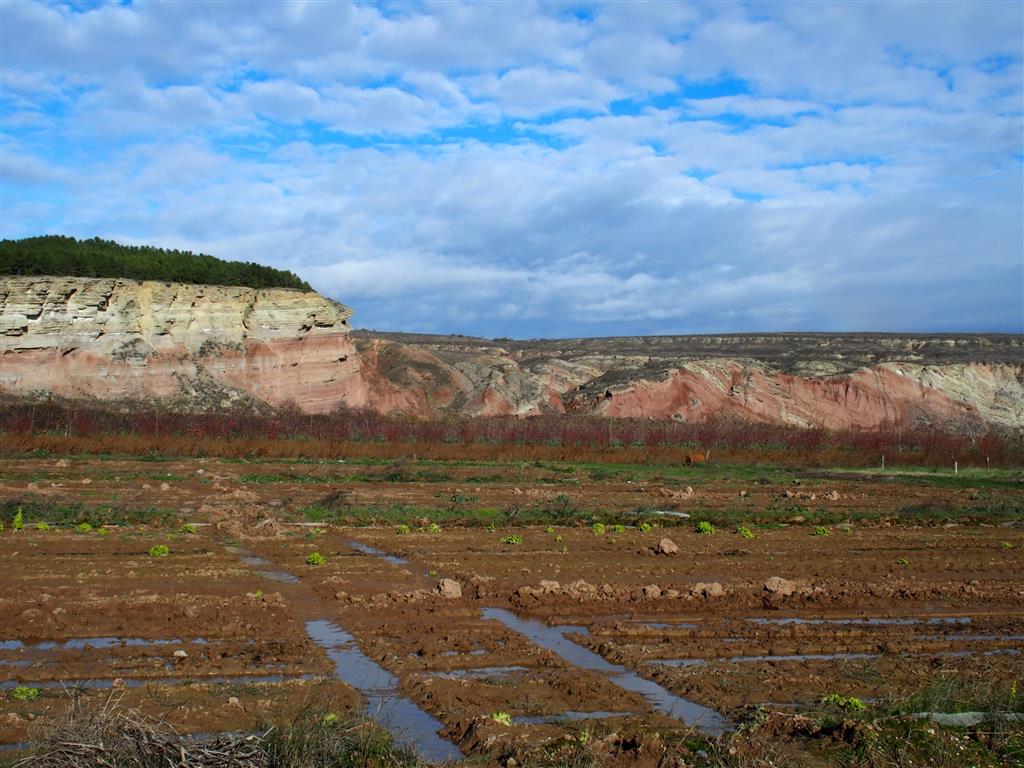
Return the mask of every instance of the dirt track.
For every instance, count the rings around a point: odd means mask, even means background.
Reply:
[[[756,529],[748,540],[726,528],[701,536],[691,526],[595,533],[585,526],[418,529],[298,524],[298,509],[340,486],[367,503],[401,500],[411,505],[496,506],[525,497],[567,494],[576,507],[629,511],[642,498],[737,512],[780,502],[899,510],[911,503],[967,507],[981,493],[1013,505],[1017,491],[827,478],[766,485],[707,473],[689,497],[683,484],[647,475],[559,484],[568,473],[524,467],[444,467],[445,477],[412,482],[344,481],[343,475],[368,469],[248,465],[194,461],[163,463],[24,460],[6,463],[2,497],[173,507],[197,532],[168,527],[112,526],[108,535],[70,530],[5,530],[0,536],[0,642],[0,681],[41,687],[34,702],[2,701],[0,742],[24,741],[32,718],[59,711],[67,700],[59,685],[84,682],[97,697],[110,686],[126,689],[129,700],[191,732],[254,728],[314,701],[341,713],[360,709],[359,681],[337,681],[333,661],[308,632],[307,621],[326,618],[352,635],[365,655],[398,678],[397,691],[436,719],[445,737],[485,762],[586,727],[595,733],[646,734],[631,747],[608,746],[612,759],[655,766],[660,749],[689,728],[622,684],[624,672],[736,721],[753,704],[784,710],[831,693],[877,699],[910,691],[936,675],[1020,680],[1024,671],[1024,529],[1012,524],[913,527],[884,520],[829,527],[825,536],[806,523]],[[507,608],[517,616],[563,626],[570,648],[589,649],[618,673],[561,655],[482,611]],[[463,596],[445,599],[436,590],[442,577],[457,581]],[[667,557],[653,552],[664,536],[678,544],[679,554]],[[146,554],[159,543],[170,547],[168,558]],[[292,480],[267,482],[242,479],[284,474]],[[313,550],[325,556],[322,567],[305,564]],[[292,575],[299,583],[279,582],[259,573]],[[368,545],[398,563],[353,546]],[[496,721],[496,713],[508,713],[513,726]]]

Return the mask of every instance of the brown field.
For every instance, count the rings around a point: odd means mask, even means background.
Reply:
[[[579,764],[581,750],[598,765],[829,765],[856,755],[868,720],[821,708],[824,696],[856,697],[877,714],[939,684],[979,692],[1024,687],[1024,491],[1019,471],[864,473],[707,463],[698,467],[520,462],[297,462],[7,455],[0,472],[0,564],[0,743],[18,749],[77,695],[97,699],[123,691],[125,703],[167,721],[182,733],[259,730],[311,706],[343,715],[377,714],[403,700],[417,716],[397,715],[427,757],[445,757],[441,743],[477,765]],[[1013,765],[1024,745],[1012,724],[1007,748],[975,740],[979,765]],[[461,598],[438,594],[441,579],[457,581]],[[39,689],[38,698],[22,701],[12,695],[17,685]],[[665,536],[678,545],[678,555],[654,553]],[[909,752],[900,759],[852,764],[916,765]],[[12,515],[21,507],[25,529],[11,530]],[[714,523],[714,534],[697,533],[698,519]],[[165,558],[147,554],[161,544],[170,550]],[[323,565],[306,564],[312,552],[323,554]],[[418,741],[424,729],[442,736]]]

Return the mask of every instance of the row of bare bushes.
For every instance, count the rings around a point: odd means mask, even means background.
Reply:
[[[108,454],[330,459],[337,458],[518,461],[531,460],[625,463],[681,463],[695,451],[710,451],[712,461],[783,463],[801,466],[877,466],[884,454],[887,465],[946,466],[957,460],[961,466],[1018,466],[1024,463],[1024,441],[1021,434],[997,430],[925,428],[890,425],[872,430],[838,431],[726,419],[692,422],[557,415],[525,417],[505,416],[428,420],[350,409],[312,416],[290,408],[266,415],[249,411],[186,413],[163,410],[151,404],[114,407],[68,401],[31,402],[7,401],[0,403],[0,429],[5,453],[20,453],[41,450],[63,454]]]

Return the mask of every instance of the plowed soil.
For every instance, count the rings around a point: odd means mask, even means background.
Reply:
[[[693,472],[637,467],[625,471],[528,465],[407,465],[392,467],[221,462],[212,460],[152,461],[48,458],[7,459],[0,477],[0,502],[168,510],[159,524],[107,525],[104,534],[67,527],[0,532],[0,744],[28,740],[33,722],[60,714],[75,686],[96,697],[123,690],[126,700],[188,732],[249,730],[287,718],[311,703],[345,714],[363,707],[358,681],[338,679],[328,653],[307,634],[306,621],[325,617],[352,635],[363,653],[399,679],[397,692],[437,719],[444,735],[473,760],[489,763],[588,730],[614,762],[655,766],[692,731],[616,681],[616,674],[580,665],[482,612],[496,607],[557,626],[580,648],[736,722],[754,705],[784,711],[832,693],[874,700],[905,694],[938,675],[967,679],[1024,679],[1024,493],[1014,485],[954,482],[942,477],[798,474],[784,470],[707,467]],[[439,509],[456,516],[484,509],[533,511],[555,505],[575,511],[560,525],[432,528],[416,515]],[[306,521],[303,508],[342,490],[348,510],[382,509],[377,526]],[[587,512],[622,515],[641,508],[656,525],[593,532]],[[692,523],[707,511],[750,524],[753,538],[739,536],[730,524],[700,535]],[[965,510],[961,520],[920,523],[906,509]],[[39,688],[39,698],[18,702],[12,690],[17,684]],[[396,503],[409,510],[408,533],[393,518]],[[650,517],[653,511],[692,512],[694,518]],[[443,596],[440,580],[447,578],[462,596]],[[679,547],[675,555],[657,553],[665,537]],[[817,530],[812,518],[849,520]],[[147,554],[157,544],[169,547],[166,558]],[[770,528],[752,523],[772,509]],[[987,519],[977,511],[994,505],[1000,514]],[[322,566],[306,564],[313,551],[324,557]]]

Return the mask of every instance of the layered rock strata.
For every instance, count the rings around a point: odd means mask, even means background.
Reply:
[[[991,424],[1014,428],[1024,427],[1024,337],[1017,335],[920,336],[864,334],[785,334],[518,341],[349,331],[350,309],[314,293],[105,279],[16,277],[0,279],[0,392],[18,395],[44,394],[105,399],[149,397],[192,408],[223,407],[245,400],[276,406],[291,403],[308,412],[327,412],[341,405],[420,416],[573,413],[696,420],[719,415],[802,426],[839,428],[940,422],[970,428]]]

